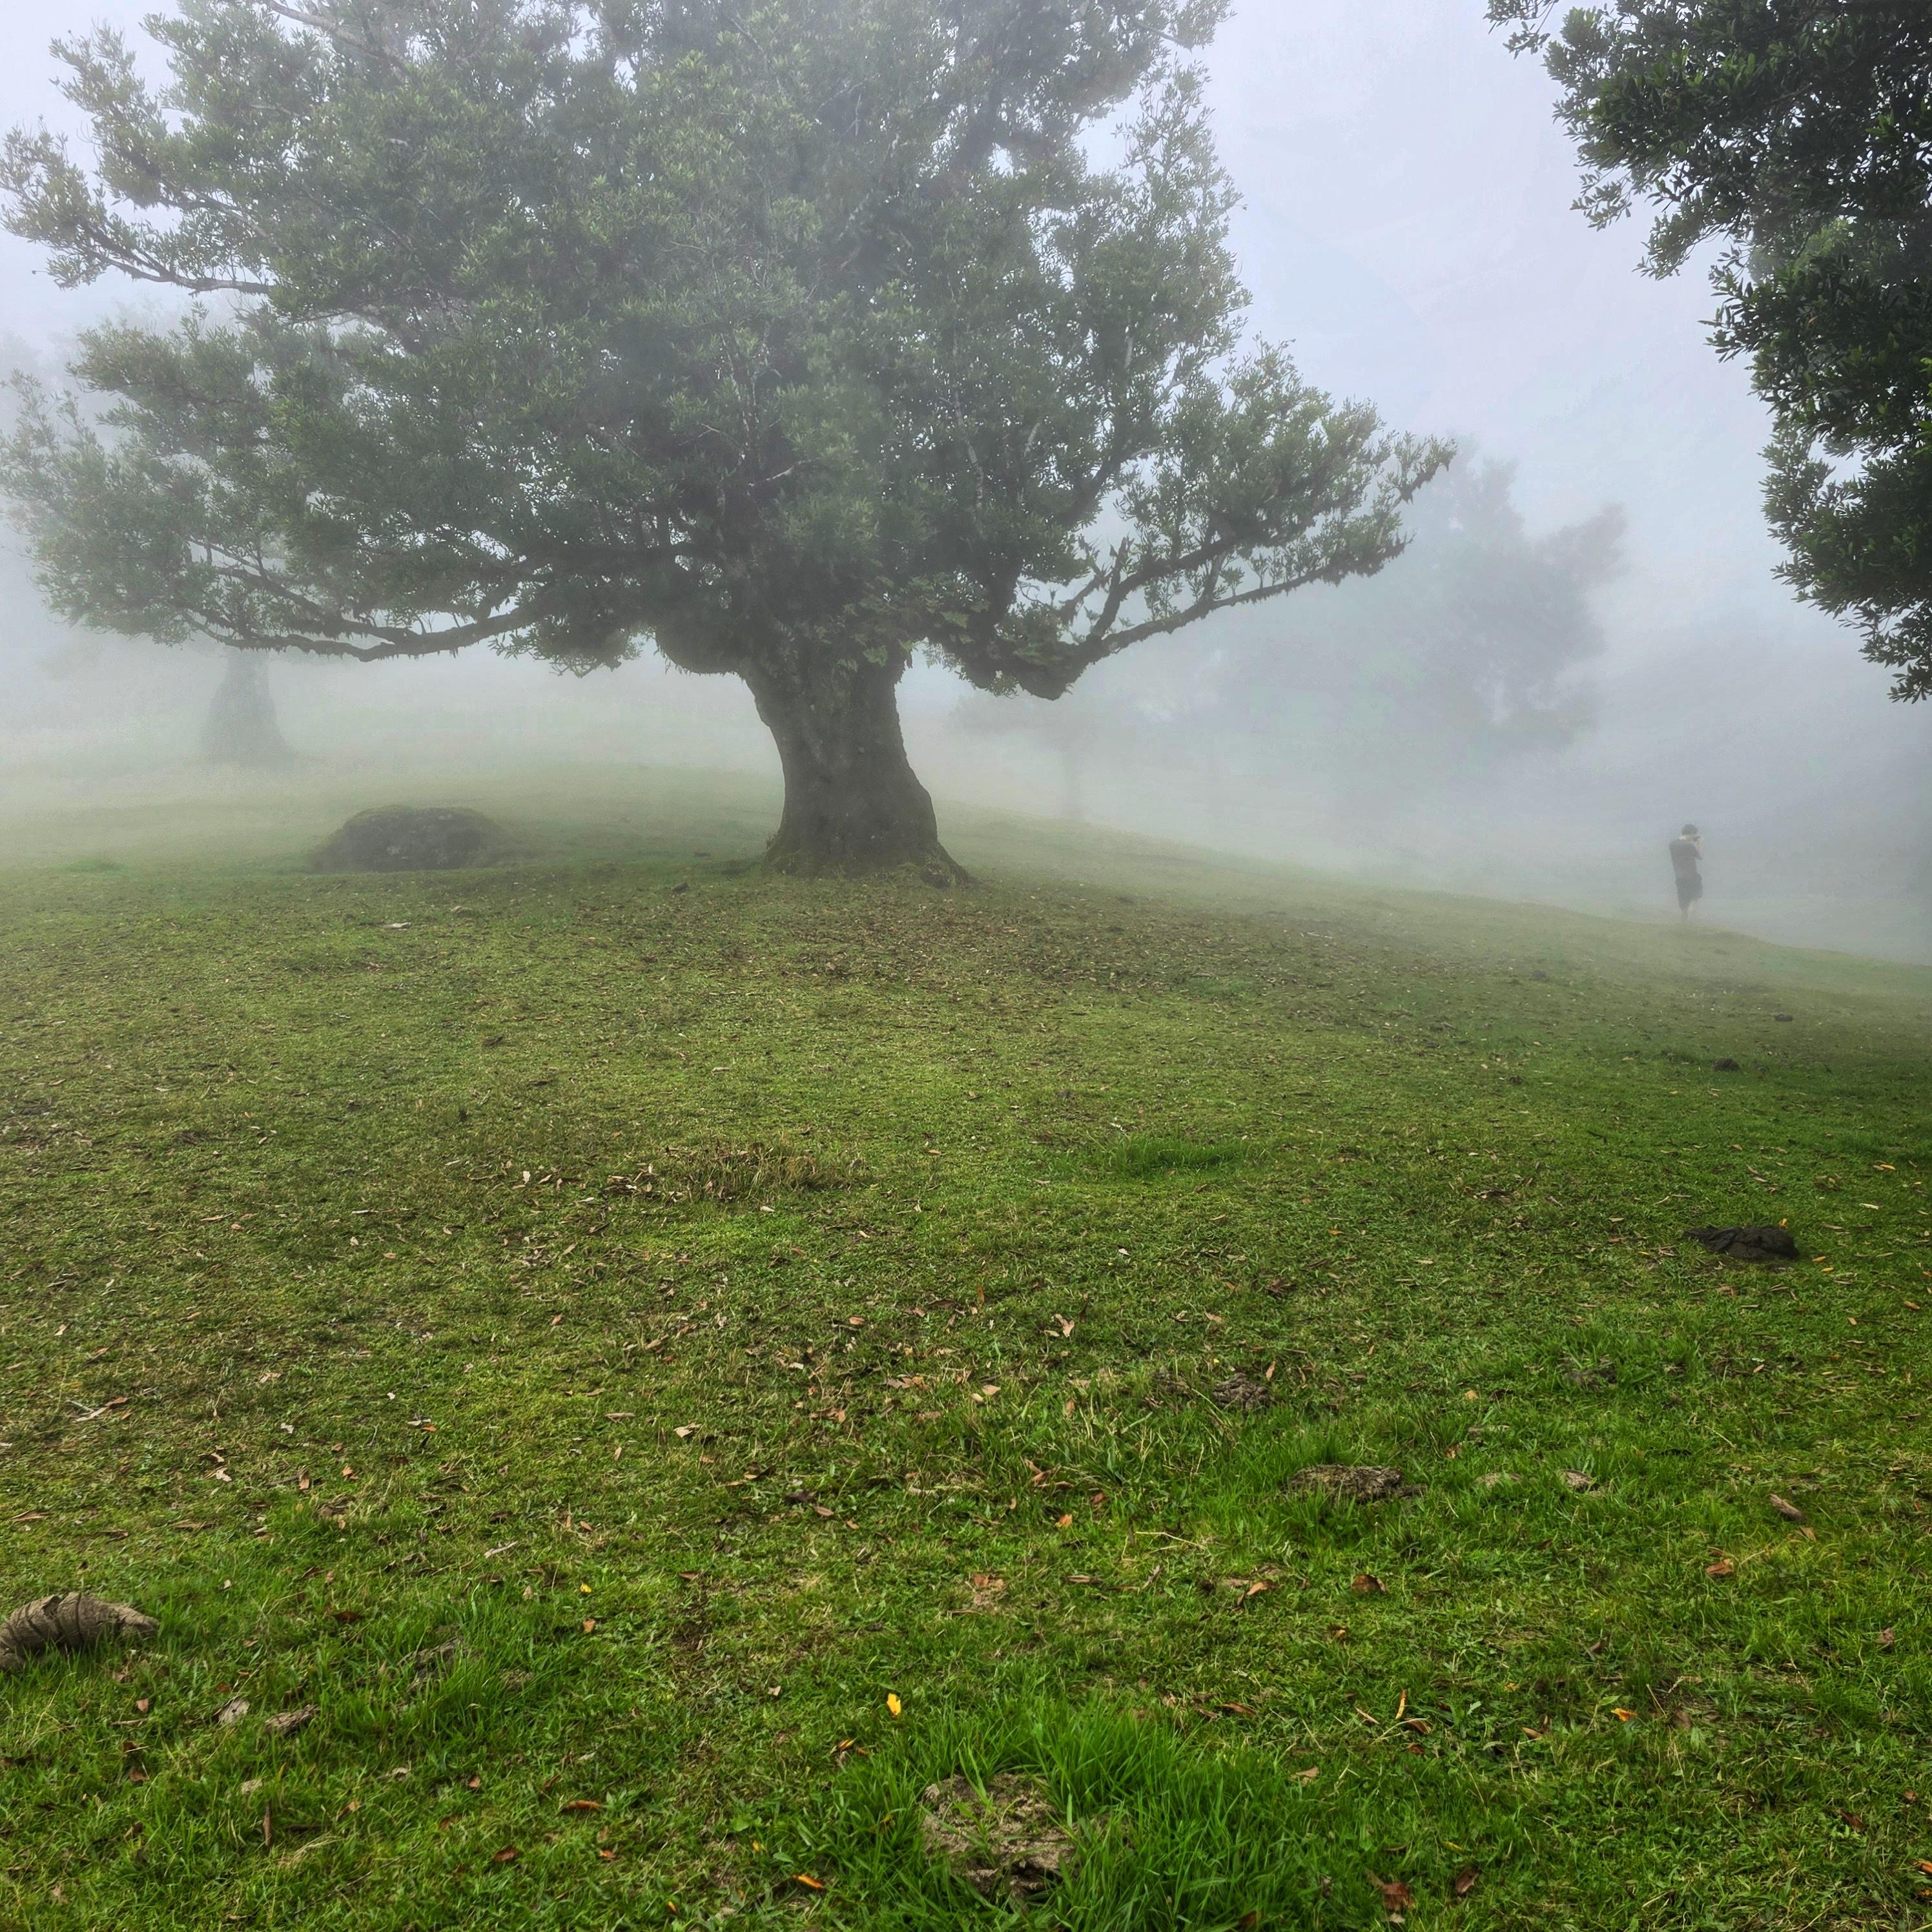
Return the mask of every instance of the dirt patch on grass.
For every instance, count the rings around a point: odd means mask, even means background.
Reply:
[[[1210,1392],[1214,1402],[1222,1408],[1241,1412],[1252,1412],[1270,1407],[1274,1399],[1270,1384],[1237,1370],[1216,1384]]]
[[[1035,1780],[1010,1772],[992,1779],[982,1794],[962,1774],[930,1786],[922,1793],[920,1831],[927,1851],[984,1897],[1031,1899],[1072,1870],[1078,1850],[1046,1794]]]
[[[676,1203],[695,1200],[733,1201],[778,1192],[814,1191],[850,1186],[870,1178],[864,1162],[859,1158],[808,1150],[782,1137],[772,1142],[667,1150],[628,1175],[613,1175],[605,1183],[607,1192],[634,1194]]]
[[[1422,1485],[1404,1483],[1401,1470],[1391,1466],[1320,1464],[1303,1469],[1286,1486],[1289,1494],[1320,1494],[1338,1501],[1371,1503],[1421,1494]]]

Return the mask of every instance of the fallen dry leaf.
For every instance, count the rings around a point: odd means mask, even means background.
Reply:
[[[214,1722],[224,1727],[232,1727],[248,1713],[250,1708],[248,1700],[237,1696],[230,1698],[214,1713]]]
[[[1802,1509],[1775,1492],[1772,1492],[1768,1498],[1771,1506],[1779,1515],[1792,1522],[1801,1523],[1805,1521],[1805,1514]]]
[[[794,1882],[814,1891],[822,1892],[826,1889],[823,1882],[808,1874],[797,1874],[794,1875]]]
[[[1454,1897],[1459,1899],[1467,1898],[1474,1888],[1479,1876],[1477,1868],[1472,1866],[1464,1868],[1456,1875],[1452,1882],[1452,1891]]]
[[[1566,1486],[1575,1492],[1586,1492],[1594,1488],[1594,1480],[1586,1473],[1574,1468],[1563,1472],[1562,1479]]]
[[[886,1700],[888,1712],[896,1719],[902,1714],[903,1706],[901,1700],[896,1693],[889,1693]]]
[[[1727,1578],[1735,1574],[1736,1566],[1730,1558],[1720,1558],[1706,1567],[1705,1573],[1708,1578],[1717,1579]]]
[[[271,1736],[285,1738],[302,1728],[319,1715],[319,1706],[311,1703],[295,1709],[269,1716],[264,1721],[264,1728]]]
[[[1879,1647],[1882,1649],[1891,1649],[1895,1640],[1895,1633],[1892,1627],[1886,1627],[1879,1633],[1876,1640]]]
[[[1612,1707],[1612,1715],[1621,1722],[1633,1721],[1637,1714],[1634,1711],[1622,1707]]]
[[[1361,1594],[1386,1594],[1385,1586],[1372,1574],[1365,1572],[1358,1574],[1353,1578],[1351,1586],[1353,1592]]]
[[[563,1813],[582,1813],[601,1811],[604,1808],[601,1802],[581,1798],[566,1802],[560,1808]]]
[[[1400,1880],[1382,1881],[1370,1874],[1371,1880],[1380,1892],[1384,1908],[1392,1919],[1400,1919],[1414,1902],[1412,1892],[1406,1882]]]
[[[502,1847],[493,1855],[492,1862],[503,1863],[513,1862],[519,1857],[518,1849],[512,1845]]]

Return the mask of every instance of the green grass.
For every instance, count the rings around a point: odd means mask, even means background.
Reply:
[[[917,1792],[956,1771],[1031,1770],[1079,1829],[1085,1861],[1026,1921],[1088,1931],[1384,1923],[1382,1882],[1408,1886],[1412,1926],[1886,1928],[1928,1923],[1932,1442],[1926,1427],[1932,974],[1666,928],[1346,888],[1121,840],[968,818],[957,847],[982,882],[964,892],[770,881],[749,871],[758,800],[595,775],[469,796],[550,856],[489,874],[359,880],[304,877],[292,861],[342,813],[321,789],[33,828],[34,868],[0,876],[0,1565],[8,1599],[82,1586],[158,1615],[158,1642],[0,1678],[0,1924],[64,1928],[950,1927],[1011,1921],[938,1872],[917,1849]],[[1788,1219],[1806,1258],[1784,1271],[1724,1264],[1678,1238],[1689,1224]],[[1328,1460],[1396,1463],[1422,1493],[1366,1509],[1286,1492],[1297,1470]],[[1277,1392],[1270,1408],[1224,1412],[1208,1392],[1237,1367]],[[279,1740],[264,1718],[309,1703],[320,1714]]]
[[[1117,1139],[1110,1142],[1093,1164],[1095,1169],[1124,1180],[1138,1181],[1214,1172],[1239,1164],[1249,1156],[1249,1148],[1240,1142],[1207,1143],[1168,1135],[1122,1132]]]

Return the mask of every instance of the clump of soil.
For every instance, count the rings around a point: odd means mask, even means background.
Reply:
[[[1734,1260],[1745,1262],[1786,1261],[1797,1258],[1798,1250],[1795,1240],[1787,1229],[1778,1226],[1742,1226],[1687,1229],[1684,1238],[1698,1242],[1714,1252]]]
[[[110,1642],[154,1635],[160,1628],[156,1620],[130,1606],[112,1603],[86,1593],[50,1595],[20,1606],[0,1625],[0,1672],[22,1670],[31,1658],[49,1649],[76,1653]]]
[[[460,869],[493,863],[513,854],[514,844],[500,827],[479,813],[464,808],[390,806],[357,814],[310,856],[310,869],[320,872],[382,872]]]
[[[1581,1388],[1606,1388],[1616,1385],[1618,1373],[1612,1358],[1598,1357],[1593,1364],[1577,1364],[1561,1371],[1563,1380]]]
[[[1078,1850],[1038,1783],[1019,1774],[1006,1773],[993,1778],[982,1794],[962,1774],[928,1787],[922,1794],[920,1829],[926,1850],[983,1896],[1025,1900],[1036,1895],[1073,1870]]]
[[[1269,1406],[1274,1400],[1274,1392],[1270,1384],[1237,1370],[1214,1385],[1210,1392],[1213,1400],[1221,1408],[1250,1413]]]
[[[1388,1466],[1320,1464],[1303,1469],[1286,1485],[1288,1493],[1320,1493],[1336,1500],[1370,1503],[1420,1495],[1423,1485],[1404,1483],[1400,1469]]]

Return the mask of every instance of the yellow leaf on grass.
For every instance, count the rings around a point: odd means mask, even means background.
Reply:
[[[896,1719],[902,1715],[903,1708],[902,1700],[896,1693],[889,1693],[886,1700],[888,1712]]]

